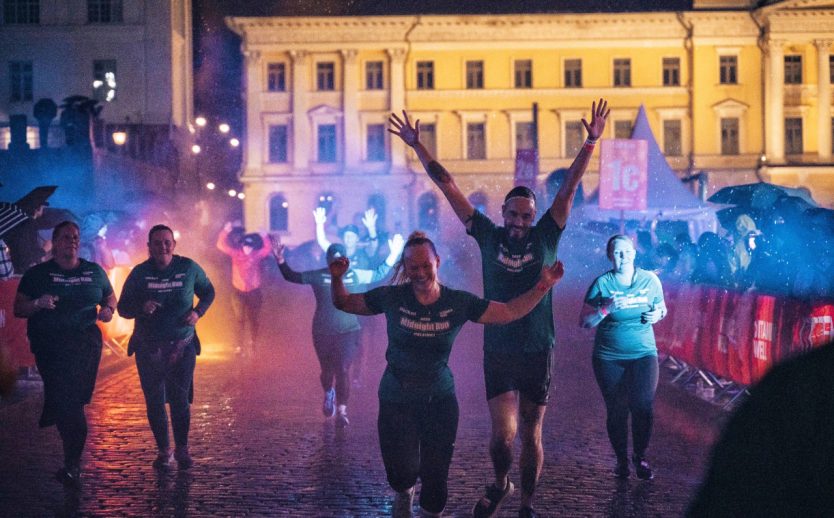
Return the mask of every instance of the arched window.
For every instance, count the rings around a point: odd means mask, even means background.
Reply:
[[[487,213],[488,197],[483,191],[478,191],[471,193],[469,197],[468,196],[469,201],[475,209],[486,215]]]
[[[271,231],[288,231],[288,214],[289,204],[286,198],[283,194],[278,193],[271,198],[269,210],[269,226]]]
[[[429,232],[436,232],[439,227],[438,198],[433,192],[426,192],[418,197],[418,225],[419,229]]]

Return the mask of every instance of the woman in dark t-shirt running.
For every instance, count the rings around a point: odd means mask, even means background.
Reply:
[[[454,290],[440,284],[437,273],[440,261],[433,242],[420,232],[414,232],[406,242],[402,257],[395,267],[393,285],[376,288],[365,293],[350,294],[342,279],[349,268],[348,258],[336,258],[329,266],[332,277],[331,289],[334,305],[342,311],[362,315],[386,313],[388,344],[386,352],[387,367],[380,382],[378,428],[382,455],[389,484],[397,493],[393,508],[393,516],[410,516],[415,484],[419,476],[422,482],[420,504],[424,515],[433,516],[442,512],[446,505],[448,472],[453,451],[458,421],[458,406],[452,374],[448,366],[448,359],[455,337],[467,321],[489,324],[504,324],[525,316],[564,274],[560,261],[544,268],[536,285],[528,291],[505,303],[486,300],[464,291]]]

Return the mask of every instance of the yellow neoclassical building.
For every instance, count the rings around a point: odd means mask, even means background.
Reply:
[[[464,192],[496,218],[504,192],[512,186],[516,149],[539,145],[541,186],[551,171],[569,165],[585,137],[580,118],[589,117],[592,100],[607,98],[612,109],[604,138],[628,138],[638,109],[644,104],[654,135],[670,164],[682,178],[705,170],[710,193],[723,186],[764,179],[791,186],[807,186],[824,206],[834,205],[832,82],[834,78],[834,1],[788,0],[750,9],[748,0],[700,0],[687,12],[311,17],[231,17],[226,24],[241,36],[245,60],[246,142],[241,180],[245,187],[245,217],[250,228],[267,228],[284,234],[286,243],[297,244],[314,236],[313,208],[321,204],[332,205],[340,226],[354,221],[369,205],[379,209],[387,230],[434,229],[452,232],[436,222],[450,211],[412,153],[386,131],[389,112],[405,109],[421,121],[423,141],[455,176]],[[597,187],[597,153],[584,180],[586,192]]]

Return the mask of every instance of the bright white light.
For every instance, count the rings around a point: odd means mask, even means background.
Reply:
[[[105,77],[105,81],[110,88],[115,89],[116,87],[115,74],[112,72],[106,72]]]
[[[238,194],[236,190],[232,189],[230,189],[229,191],[228,189],[228,194],[230,197],[234,197]]]
[[[99,80],[94,80],[92,84],[93,84],[93,87],[97,89],[98,88],[102,86],[104,84],[103,81]]]
[[[237,147],[240,145],[240,141],[236,138],[232,138],[229,142],[232,147]]]
[[[196,126],[203,127],[207,124],[207,121],[205,117],[200,116],[195,119]]]
[[[190,123],[188,125],[188,129],[191,134],[194,134],[196,131],[195,127]]]
[[[237,192],[237,198],[241,200],[245,199],[245,194],[243,192],[239,192],[238,194]]]
[[[224,134],[229,132],[230,131],[230,127],[229,124],[225,123],[221,123],[218,127],[219,131]]]
[[[117,132],[113,132],[112,137],[113,141],[116,145],[121,146],[125,144],[127,136],[126,132],[122,131],[115,131]]]
[[[178,230],[174,230],[173,232],[173,236],[175,241],[180,239],[181,235],[179,231]]]
[[[201,152],[201,148],[198,144],[194,144],[191,148],[193,154],[198,154]]]
[[[210,190],[214,190],[216,187],[216,186],[213,182],[209,182],[206,184],[206,188]]]
[[[282,208],[288,208],[289,205],[287,201],[284,201],[282,204]]]
[[[115,90],[111,90],[108,90],[105,101],[107,102],[111,102],[115,97]]]

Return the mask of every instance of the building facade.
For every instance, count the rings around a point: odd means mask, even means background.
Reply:
[[[36,124],[32,119],[34,103],[43,98],[50,98],[60,105],[64,98],[74,95],[86,96],[100,101],[103,108],[100,117],[109,128],[129,129],[128,146],[132,139],[130,133],[185,142],[193,115],[192,9],[190,0],[4,0],[0,20],[0,45],[4,79],[0,84],[0,121],[8,121],[11,115],[26,114],[30,119],[27,140],[31,148],[41,147]],[[0,129],[0,148],[6,149],[10,140],[9,127]],[[60,146],[60,129],[50,134],[50,145]]]
[[[488,15],[227,18],[227,25],[241,37],[245,60],[246,138],[241,181],[244,185],[246,226],[282,232],[291,245],[311,238],[314,226],[311,212],[322,203],[333,204],[340,226],[351,222],[370,205],[381,211],[389,231],[422,228],[446,233],[439,223],[450,211],[412,153],[387,131],[387,115],[404,109],[421,122],[422,140],[451,172],[474,204],[496,218],[504,192],[513,185],[516,150],[538,144],[540,185],[552,170],[569,166],[586,136],[580,119],[590,117],[591,102],[605,97],[612,108],[604,138],[628,138],[637,112],[644,105],[656,137],[671,166],[683,177],[706,170],[710,189],[762,179],[808,188],[824,206],[834,203],[832,84],[834,77],[834,2],[808,0],[782,1],[751,9],[745,1],[699,1],[687,12]],[[586,191],[596,188],[598,181],[596,155],[584,180]]]

